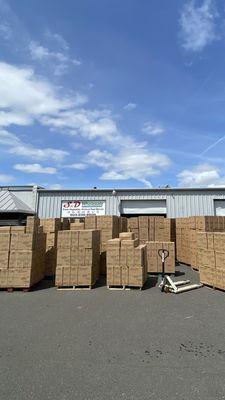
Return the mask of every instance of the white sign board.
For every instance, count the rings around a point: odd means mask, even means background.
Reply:
[[[61,216],[66,218],[83,217],[90,215],[105,215],[105,201],[99,200],[71,200],[67,201],[62,201],[61,212]]]

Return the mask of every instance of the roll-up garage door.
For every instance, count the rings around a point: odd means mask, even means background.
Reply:
[[[225,200],[214,200],[214,204],[215,214],[217,216],[225,216]]]
[[[143,214],[149,215],[153,214],[155,215],[159,214],[166,215],[167,212],[166,207],[166,200],[122,200],[121,205],[121,214],[125,215],[129,215],[136,214],[134,215]]]

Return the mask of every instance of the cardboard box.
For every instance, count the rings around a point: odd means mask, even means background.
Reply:
[[[9,251],[5,250],[7,251],[0,250],[0,269],[8,269],[9,263]]]
[[[10,233],[1,233],[0,231],[0,251],[6,251],[8,252],[10,248],[10,245],[11,237]]]
[[[20,233],[12,233],[11,236],[10,247],[10,251],[15,250],[24,250],[31,251],[35,248],[36,240],[36,233],[22,233],[18,232]]]
[[[122,240],[128,240],[126,239],[134,240],[135,238],[135,237],[134,233],[130,232],[124,232],[119,234],[119,239]]]
[[[48,218],[46,219],[40,219],[40,225],[43,226],[43,230],[45,233],[56,232],[60,230],[61,230],[61,219],[59,218]]]
[[[26,226],[26,233],[30,233],[37,232],[38,228],[40,225],[40,219],[36,217],[30,216],[27,217]]]

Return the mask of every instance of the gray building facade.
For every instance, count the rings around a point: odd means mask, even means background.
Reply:
[[[105,213],[111,215],[161,214],[171,218],[178,217],[182,217],[198,215],[225,215],[225,189],[139,189],[85,190],[64,190],[60,191],[52,190],[44,190],[40,189],[38,192],[38,199],[37,210],[38,214],[41,218],[60,217],[62,208],[62,201],[102,200],[105,201]]]
[[[41,218],[61,217],[63,207],[72,203],[85,203],[87,208],[99,203],[104,205],[104,213],[107,215],[164,215],[168,217],[179,217],[209,215],[225,215],[225,188],[209,188],[183,189],[179,188],[157,189],[110,189],[70,190],[50,190],[35,186],[11,186],[7,187],[0,187],[0,191],[2,190],[11,192],[21,200]]]

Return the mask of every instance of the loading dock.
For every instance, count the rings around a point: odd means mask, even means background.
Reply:
[[[121,203],[121,216],[131,217],[138,216],[158,216],[158,215],[166,217],[167,213],[166,202],[166,200],[122,200]]]

